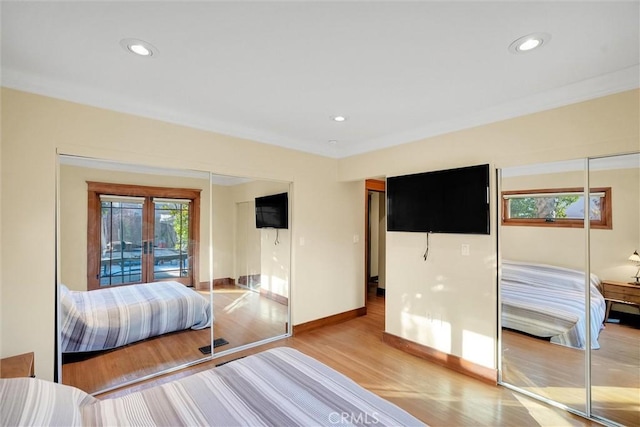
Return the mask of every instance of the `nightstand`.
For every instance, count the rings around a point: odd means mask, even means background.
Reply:
[[[613,302],[640,306],[640,286],[621,282],[620,282],[606,280],[602,282],[604,299],[606,300],[606,305],[605,322],[608,319],[611,306]]]
[[[34,366],[34,353],[32,352],[1,359],[0,362],[0,378],[34,377],[35,377]]]

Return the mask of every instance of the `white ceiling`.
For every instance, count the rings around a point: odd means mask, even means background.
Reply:
[[[2,85],[9,87],[338,158],[639,87],[640,23],[639,1],[608,1],[532,2],[452,2],[388,1],[189,2],[5,1],[1,2]],[[547,32],[553,38],[539,50],[518,55],[508,52],[508,46],[515,39],[534,32]],[[122,38],[142,38],[160,51],[151,58],[135,57],[119,45]],[[333,115],[345,115],[349,119],[341,124],[329,120]]]

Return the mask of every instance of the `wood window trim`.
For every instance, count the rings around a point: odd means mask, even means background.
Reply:
[[[501,224],[507,226],[531,226],[535,227],[584,228],[584,219],[560,219],[552,222],[548,222],[543,218],[530,219],[520,218],[514,219],[506,217],[508,210],[508,199],[504,196],[524,194],[536,194],[569,193],[584,192],[583,187],[573,187],[569,188],[558,188],[527,190],[502,191],[501,196],[501,205],[502,209],[501,216]],[[611,187],[599,187],[590,189],[590,193],[603,193],[601,209],[602,214],[602,219],[598,221],[594,220],[591,221],[590,228],[595,229],[612,229],[612,218]]]
[[[95,272],[100,271],[100,253],[96,252],[100,245],[100,218],[101,206],[100,195],[104,194],[134,197],[148,197],[165,198],[188,199],[192,201],[192,212],[191,212],[193,244],[193,255],[194,261],[192,267],[193,281],[192,285],[196,286],[199,279],[200,203],[201,189],[159,187],[125,184],[118,184],[87,181],[88,196],[87,239],[87,290],[93,290],[100,289],[100,281]]]

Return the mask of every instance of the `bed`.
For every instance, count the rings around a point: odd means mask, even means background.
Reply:
[[[63,353],[71,353],[107,350],[166,333],[187,329],[203,329],[212,325],[212,312],[209,299],[195,291],[175,281],[166,281],[101,289],[92,291],[72,291],[61,284],[61,347]]]
[[[600,281],[596,275],[590,275],[590,325],[586,326],[585,303],[585,281],[583,272],[555,266],[504,260],[502,264],[501,292],[502,310],[502,327],[526,333],[538,337],[550,339],[552,343],[579,349],[586,349],[586,335],[590,330],[592,350],[600,348],[598,341],[599,334],[603,326],[606,304],[600,290]]]
[[[292,348],[279,347],[253,355],[177,380],[117,398],[98,400],[75,388],[32,378],[10,379],[0,380],[0,425],[21,425],[150,426],[154,425],[175,426],[194,425],[221,426],[326,426],[347,425],[414,426],[425,424],[397,406],[368,391],[340,373]]]

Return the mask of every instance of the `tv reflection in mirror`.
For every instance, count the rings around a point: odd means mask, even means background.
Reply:
[[[255,198],[255,208],[256,228],[263,228],[288,229],[288,193],[283,193],[266,196],[258,197]]]

